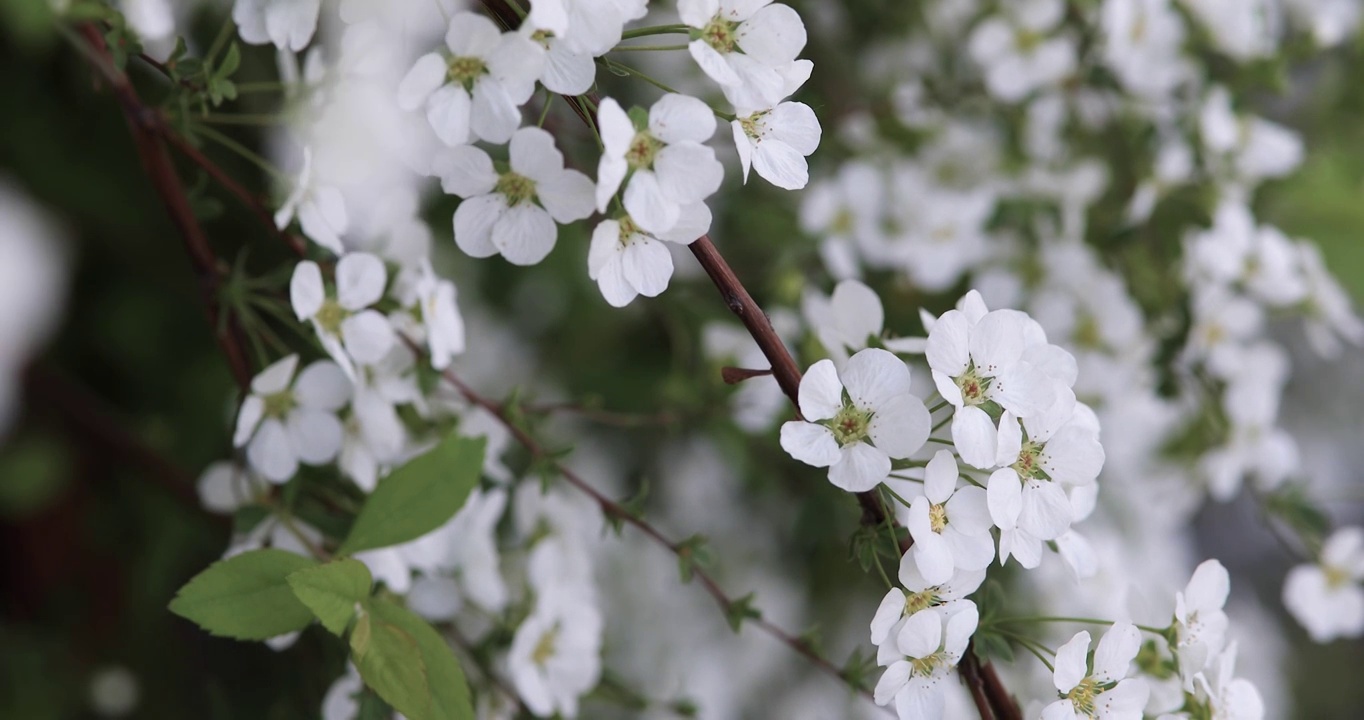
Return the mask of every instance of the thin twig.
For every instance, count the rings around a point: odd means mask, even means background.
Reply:
[[[680,557],[689,549],[667,537],[647,521],[604,495],[569,468],[560,463],[533,438],[507,416],[502,405],[480,395],[456,376],[452,371],[446,370],[441,376],[471,403],[491,413],[537,461],[546,462],[571,485],[592,499],[606,517],[624,522],[634,527],[654,542]],[[747,620],[766,633],[805,657],[820,670],[847,684],[847,679],[839,668],[818,653],[805,641],[765,619],[761,617]],[[728,596],[713,577],[702,568],[694,567],[693,574],[726,615],[736,606],[736,601]],[[854,688],[864,696],[872,700],[871,693],[861,688]]]
[[[475,666],[491,685],[507,698],[514,706],[518,717],[526,712],[517,692],[482,659],[475,650],[472,644],[453,624],[448,622],[438,624],[439,629],[457,646],[472,659]]]

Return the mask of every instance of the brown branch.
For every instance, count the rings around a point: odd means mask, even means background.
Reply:
[[[1022,713],[1020,707],[1005,687],[992,664],[988,663],[981,663],[969,647],[967,652],[976,668],[978,677],[983,686],[983,691],[988,701],[988,706],[992,708],[998,720],[1022,720]],[[984,708],[977,699],[976,705],[984,716]],[[975,688],[973,687],[973,699],[975,696]]]
[[[633,526],[656,544],[681,557],[690,552],[689,548],[671,540],[647,521],[604,495],[575,472],[559,462],[532,437],[509,418],[501,405],[477,393],[447,369],[442,374],[443,378],[471,403],[491,413],[537,461],[546,462],[572,486],[592,499],[606,516]],[[851,685],[840,669],[813,649],[810,644],[767,620],[760,617],[748,620],[761,630],[806,658],[819,669],[844,683]],[[726,615],[735,608],[737,601],[728,596],[715,579],[703,568],[693,567],[693,574]],[[873,696],[868,690],[854,687],[857,692],[870,700]],[[419,349],[409,341],[409,345],[420,355]]]
[[[771,371],[783,392],[790,400],[799,418],[799,389],[802,373],[768,318],[720,253],[707,233],[687,246],[722,296],[728,308],[738,317],[771,365]],[[1002,720],[1016,716],[1016,708],[1009,699],[992,668],[987,663],[979,673],[973,673],[972,694],[983,720],[991,720],[997,715]],[[871,492],[857,493],[858,500],[863,509],[863,524],[874,525],[889,522],[893,527],[899,525],[877,495]],[[482,4],[496,20],[509,30],[519,26],[520,16],[506,0],[482,0]],[[596,126],[583,100],[595,107],[600,104],[594,93],[577,98],[568,98],[573,109],[590,128]],[[912,538],[901,544],[902,552],[907,551]],[[989,694],[991,678],[995,685],[995,696]],[[984,688],[976,687],[983,682]],[[1008,712],[1012,707],[1014,716]]]
[[[125,116],[141,163],[184,243],[194,268],[210,325],[239,388],[244,391],[249,387],[252,374],[244,349],[245,345],[239,326],[228,317],[224,317],[217,293],[221,279],[217,258],[190,205],[179,178],[160,139],[158,113],[143,104],[126,76],[113,65],[102,36],[93,24],[83,24],[80,30],[86,41],[83,54],[107,81]]]
[[[270,211],[260,199],[239,183],[180,134],[173,131],[158,114],[158,123],[157,128],[161,135],[171,146],[204,171],[225,189],[238,198],[252,213],[270,233],[274,235],[296,255],[302,257],[306,256],[306,245],[298,235],[284,231],[277,226]]]

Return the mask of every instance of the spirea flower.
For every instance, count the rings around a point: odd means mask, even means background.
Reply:
[[[914,541],[912,552],[919,570],[927,581],[937,584],[949,581],[957,569],[972,571],[984,570],[994,558],[994,544],[990,531],[992,523],[984,489],[972,486],[958,488],[959,478],[958,466],[951,451],[944,449],[937,452],[925,469],[924,494],[914,498],[909,509],[907,526]]]
[[[739,108],[771,107],[796,90],[809,76],[812,64],[796,59],[806,43],[806,30],[800,17],[791,7],[766,0],[679,0],[678,10],[683,22],[695,29],[688,47],[692,56],[705,73],[721,86],[730,102]]]
[[[351,384],[338,366],[330,361],[313,362],[294,378],[299,360],[298,355],[290,355],[265,368],[251,382],[251,392],[244,401],[238,415],[234,438],[234,447],[244,448],[252,469],[271,482],[281,484],[292,478],[300,462],[320,466],[334,459],[341,446],[342,426],[336,414],[350,400]]]
[[[1025,314],[1014,310],[988,311],[979,294],[973,290],[959,302],[960,309],[949,310],[935,321],[927,339],[926,356],[938,391],[955,409],[952,424],[953,441],[962,460],[976,468],[986,469],[994,466],[997,451],[998,430],[983,404],[990,403],[1025,418],[1043,412],[1055,399],[1055,383],[1039,366],[1025,358],[1025,352],[1034,347],[1045,345],[1045,335],[1037,324]]]
[[[556,223],[565,224],[588,217],[592,210],[593,183],[580,172],[564,168],[563,158],[549,133],[539,128],[520,128],[511,136],[509,146],[510,168],[499,173],[487,153],[470,145],[450,149],[435,163],[445,191],[465,198],[454,213],[454,233],[456,244],[470,256],[480,258],[501,254],[507,261],[517,265],[534,265],[544,259],[554,247],[558,235]]]
[[[978,589],[984,581],[986,574],[984,570],[969,571],[957,570],[947,582],[931,583],[922,574],[912,553],[905,553],[901,559],[898,572],[898,579],[903,588],[891,588],[883,598],[871,622],[870,629],[870,640],[879,648],[889,641],[893,646],[897,635],[905,620],[920,612],[961,601]]]
[[[822,130],[819,122],[810,106],[797,102],[784,102],[770,109],[757,111],[737,118],[730,124],[746,182],[750,166],[762,177],[778,187],[789,190],[802,189],[808,182],[808,165],[805,159],[818,148]]]
[[[640,295],[655,297],[666,289],[674,270],[671,253],[662,241],[686,245],[704,235],[710,227],[711,215],[705,204],[700,202],[682,208],[682,216],[670,231],[656,234],[647,233],[628,215],[603,221],[593,231],[588,259],[589,277],[595,281],[607,302],[614,307],[623,307]]]
[[[397,340],[392,326],[384,315],[371,307],[382,298],[387,280],[387,272],[381,259],[369,253],[356,252],[344,255],[335,266],[335,291],[328,293],[320,268],[315,262],[304,260],[296,266],[290,285],[291,303],[298,319],[311,322],[323,346],[348,376],[356,377],[355,364],[372,365],[383,359]]]
[[[345,251],[339,236],[347,231],[349,220],[342,194],[336,187],[317,183],[313,176],[313,164],[311,148],[304,148],[302,168],[295,182],[294,190],[277,211],[274,218],[277,228],[285,229],[296,216],[303,232],[309,239],[337,254],[341,254]]]
[[[308,45],[316,29],[321,0],[235,0],[231,17],[237,25],[242,40],[251,44],[262,44],[273,43],[278,49],[298,52]]]
[[[427,119],[441,140],[451,146],[463,145],[475,138],[498,144],[508,142],[522,119],[519,107],[529,99],[543,68],[545,51],[539,44],[514,32],[502,33],[488,17],[464,11],[451,17],[445,40],[448,54],[430,53],[418,59],[398,86],[398,103],[403,110],[412,111],[425,107]]]
[[[1229,621],[1223,609],[1230,590],[1230,580],[1226,569],[1214,558],[1199,564],[1184,590],[1176,594],[1174,625],[1178,641],[1174,649],[1179,661],[1180,670],[1185,682],[1186,690],[1193,690],[1193,676],[1202,671],[1222,648]]]
[[[894,699],[897,714],[903,720],[942,720],[945,708],[946,681],[964,654],[968,643],[979,623],[979,611],[973,602],[965,600],[950,610],[939,608],[917,613],[906,620],[895,638],[895,654],[899,657],[888,664],[874,691],[874,700],[879,705],[885,705]]]
[[[557,602],[542,607],[523,622],[514,635],[507,661],[509,674],[522,700],[531,711],[544,718],[558,714],[566,718],[577,717],[579,697],[596,685],[600,676],[600,654],[602,619],[595,607],[583,602]]]
[[[1141,720],[1149,694],[1149,687],[1144,679],[1128,677],[1130,666],[1140,649],[1141,635],[1132,623],[1120,622],[1114,624],[1101,638],[1091,661],[1088,656],[1091,637],[1087,631],[1080,632],[1057,651],[1053,676],[1055,686],[1062,698],[1043,709],[1042,720],[1075,720],[1079,718],[1100,718],[1104,720]]]
[[[683,207],[696,205],[715,192],[723,180],[723,167],[715,157],[714,150],[704,144],[715,132],[715,120],[710,108],[698,99],[670,92],[661,98],[648,110],[647,121],[638,124],[610,97],[602,101],[597,114],[604,151],[599,164],[596,197],[597,210],[604,212],[624,180],[623,206],[638,226],[650,234],[666,233],[680,222]]]
[[[907,458],[924,444],[929,434],[930,418],[921,400],[910,393],[910,373],[905,363],[884,349],[864,349],[851,357],[841,373],[827,358],[814,364],[802,379],[798,395],[800,410],[806,420],[785,422],[781,430],[781,446],[794,458],[812,466],[829,468],[829,481],[838,487],[853,493],[871,490],[889,475],[892,458]]]
[[[1303,564],[1292,569],[1286,578],[1283,590],[1283,601],[1286,608],[1316,642],[1323,643],[1342,637],[1360,637],[1364,630],[1364,531],[1357,527],[1347,527],[1336,531],[1324,543],[1319,561],[1315,564]]]

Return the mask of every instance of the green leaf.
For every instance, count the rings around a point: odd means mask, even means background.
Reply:
[[[349,558],[344,558],[321,565],[302,569],[294,572],[287,577],[287,581],[296,598],[310,609],[326,629],[339,636],[343,635],[355,613],[356,605],[366,600],[369,596],[373,580],[370,572],[363,562]]]
[[[240,64],[240,52],[237,43],[233,42],[230,46],[227,52],[217,70],[214,74],[214,79],[224,80],[230,77],[238,68]]]
[[[305,628],[313,620],[313,613],[294,596],[286,579],[291,573],[314,564],[311,559],[277,549],[262,549],[248,552],[214,563],[181,588],[168,607],[172,612],[192,621],[211,634],[245,640],[261,640]]]
[[[431,696],[426,667],[416,640],[401,628],[369,614],[364,614],[360,618],[351,637],[352,659],[366,685],[372,689],[386,702],[411,720],[432,720]]]
[[[732,630],[737,634],[746,619],[761,619],[761,612],[752,605],[755,596],[752,592],[745,596],[731,602],[726,609],[726,616]]]
[[[386,601],[377,601],[371,607],[374,618],[398,627],[414,639],[421,653],[432,694],[431,698],[432,720],[471,720],[475,717],[466,680],[458,660],[445,640],[429,623],[406,608]],[[396,705],[397,709],[410,717],[415,717]]]
[[[699,534],[688,538],[678,544],[676,551],[678,561],[680,578],[683,583],[689,583],[693,577],[696,569],[708,567],[712,561],[712,557],[708,548],[705,536]]]
[[[349,535],[338,551],[342,554],[352,554],[365,550],[393,545],[417,538],[442,525],[460,509],[480,477],[484,454],[485,438],[469,439],[452,433],[434,449],[410,461],[380,481],[357,517]]]
[[[987,662],[992,659],[997,659],[1006,663],[1011,663],[1014,659],[1014,654],[1012,646],[1007,639],[996,633],[986,630],[977,633],[972,639],[974,653],[980,659]]]

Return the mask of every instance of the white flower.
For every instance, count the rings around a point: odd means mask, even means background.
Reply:
[[[432,367],[444,371],[455,356],[463,352],[465,348],[465,326],[456,301],[456,287],[452,282],[435,275],[428,258],[422,258],[419,267],[419,275],[415,289]]]
[[[472,257],[483,258],[498,254],[516,265],[533,265],[543,260],[554,247],[557,237],[556,222],[564,225],[591,215],[593,186],[590,180],[578,171],[565,169],[562,156],[549,133],[539,128],[520,128],[510,137],[510,170],[498,174],[488,153],[471,146],[451,148],[436,161],[436,168],[445,191],[463,198],[454,215],[454,236],[459,248]]]
[[[485,490],[478,488],[472,492],[459,512],[441,528],[406,545],[405,552],[413,566],[426,574],[414,582],[408,604],[418,613],[432,620],[448,620],[455,616],[466,598],[485,611],[500,613],[509,601],[509,591],[500,570],[496,528],[506,509],[507,493],[501,489]]]
[[[647,0],[537,0],[531,6],[526,22],[537,28],[544,28],[559,38],[568,51],[594,57],[604,55],[621,41],[623,26],[629,21],[643,17],[647,11]]]
[[[671,252],[661,241],[687,245],[708,232],[712,217],[706,205],[699,202],[682,208],[680,218],[669,231],[656,234],[645,232],[629,215],[602,221],[593,231],[588,259],[589,277],[596,281],[604,298],[614,307],[623,307],[639,295],[655,297],[666,289],[674,270]]]
[[[1182,54],[1185,32],[1184,22],[1170,0],[1106,0],[1102,7],[1101,22],[1105,37],[1104,59],[1129,91],[1152,100],[1159,100],[1165,97],[1179,84],[1192,76],[1190,64]]]
[[[1358,30],[1361,18],[1361,5],[1355,0],[1285,0],[1285,6],[1292,18],[1309,29],[1318,45],[1322,47],[1330,47],[1342,43]]]
[[[321,711],[323,720],[355,720],[359,714],[359,702],[358,697],[364,689],[363,681],[354,665],[348,662],[345,674],[335,680],[324,695]]]
[[[1041,720],[1071,720],[1079,718],[1101,718],[1105,720],[1141,720],[1150,689],[1143,678],[1127,678],[1129,667],[1140,649],[1141,637],[1137,628],[1126,621],[1114,624],[1100,640],[1093,657],[1091,672],[1087,658],[1091,637],[1087,631],[1080,632],[1058,650],[1055,659],[1054,684],[1063,698],[1045,707]]]
[[[211,512],[222,514],[231,514],[238,509],[251,503],[258,495],[255,483],[259,480],[251,477],[251,472],[236,463],[225,461],[218,461],[209,465],[200,476],[196,485],[201,504]]]
[[[979,469],[994,467],[998,446],[998,431],[993,421],[981,405],[990,401],[1019,417],[1026,418],[1046,410],[1056,399],[1055,381],[1033,363],[1025,359],[1025,353],[1035,347],[1046,347],[1045,335],[1037,324],[1024,313],[1012,310],[988,311],[978,292],[971,291],[959,303],[960,309],[949,310],[935,321],[927,339],[926,355],[937,390],[955,409],[952,425],[953,442],[963,461]]]
[[[1193,690],[1193,676],[1202,671],[1222,648],[1229,621],[1223,609],[1230,590],[1230,580],[1226,569],[1214,558],[1199,564],[1183,591],[1176,594],[1174,625],[1178,640],[1174,650],[1179,662],[1180,672],[1184,679],[1186,690]]]
[[[796,90],[809,76],[812,66],[810,62],[796,59],[806,43],[806,30],[800,17],[791,7],[766,0],[679,0],[678,10],[683,22],[696,29],[689,44],[689,51],[703,71],[719,84],[732,104],[741,109],[771,107]]]
[[[1240,283],[1250,294],[1272,307],[1284,307],[1294,305],[1304,300],[1308,293],[1307,279],[1299,263],[1300,255],[1293,243],[1278,229],[1267,225],[1257,226],[1249,208],[1241,202],[1223,202],[1215,211],[1213,225],[1209,230],[1195,234],[1188,243],[1188,261],[1190,272],[1222,284]]]
[[[547,717],[558,714],[566,718],[575,718],[578,713],[578,698],[598,684],[601,668],[600,655],[602,620],[598,611],[591,605],[580,602],[562,602],[540,607],[518,627],[512,641],[507,660],[508,670],[515,688],[528,708],[538,716]]]
[[[1226,87],[1216,86],[1209,92],[1199,117],[1200,136],[1204,145],[1217,159],[1222,160],[1233,179],[1239,181],[1255,181],[1265,178],[1286,176],[1300,165],[1304,156],[1303,142],[1296,133],[1282,126],[1255,116],[1242,117],[1235,114],[1231,104],[1231,96]]]
[[[869,491],[884,480],[891,470],[891,458],[907,458],[924,444],[929,434],[930,417],[921,400],[910,393],[910,373],[904,362],[885,350],[871,348],[853,355],[840,374],[830,360],[821,360],[811,367],[802,379],[798,395],[800,410],[806,420],[786,422],[781,429],[781,446],[794,458],[815,467],[829,467],[829,480],[837,487],[852,492]]]
[[[1275,0],[1181,0],[1184,4],[1203,25],[1211,37],[1214,46],[1234,59],[1241,61],[1272,55],[1276,51],[1281,23],[1279,3]]]
[[[663,96],[649,110],[646,122],[637,127],[628,114],[610,97],[602,101],[597,115],[604,150],[599,164],[596,197],[597,210],[604,212],[628,173],[629,177],[623,197],[624,208],[641,228],[650,233],[668,232],[678,223],[683,207],[699,203],[718,189],[723,179],[723,167],[715,157],[714,150],[704,144],[715,132],[715,119],[709,107],[697,98],[671,93]]]
[[[820,124],[813,110],[805,104],[796,102],[783,102],[769,110],[760,110],[731,121],[732,132],[743,170],[744,181],[747,182],[750,165],[762,177],[778,187],[789,190],[802,189],[808,182],[808,166],[805,158],[817,150],[822,132]]]
[[[1200,676],[1202,690],[1207,696],[1211,717],[1217,720],[1262,720],[1265,713],[1263,701],[1256,687],[1249,680],[1234,677],[1237,644],[1233,642],[1209,665],[1215,665],[1216,673],[1205,673]]]
[[[957,570],[948,581],[941,583],[930,583],[920,572],[912,553],[906,553],[901,559],[897,578],[905,589],[893,588],[886,593],[870,624],[871,641],[880,648],[890,640],[892,646],[906,619],[920,612],[961,601],[978,589],[987,576],[984,570],[969,571]]]
[[[991,518],[1001,530],[1001,563],[1014,552],[1025,567],[1032,567],[1032,558],[1040,554],[1040,542],[1054,540],[1066,533],[1074,519],[1074,511],[1066,488],[1092,484],[1102,469],[1105,456],[1099,437],[1098,419],[1085,406],[1075,406],[1069,417],[1060,427],[1048,426],[1045,422],[1019,421],[1006,411],[1000,422],[996,463],[1004,466],[992,473],[987,484],[987,498]],[[1026,542],[1036,548],[1022,548]]]
[[[1283,590],[1283,604],[1316,642],[1323,643],[1342,637],[1358,637],[1364,634],[1364,555],[1364,531],[1357,527],[1348,527],[1336,531],[1324,542],[1319,563],[1299,565],[1289,572]]]
[[[937,452],[925,469],[924,494],[914,498],[909,509],[907,527],[914,540],[912,550],[917,566],[927,580],[935,584],[949,581],[956,569],[971,571],[984,570],[994,558],[994,544],[990,531],[992,523],[984,489],[972,486],[958,488],[959,473],[956,461],[951,451],[944,449]]]
[[[463,145],[474,138],[498,144],[507,142],[521,122],[520,106],[530,98],[545,61],[543,48],[537,43],[514,32],[501,33],[490,18],[464,11],[451,17],[445,40],[449,54],[430,53],[419,58],[398,87],[398,103],[403,110],[412,111],[425,106],[428,121],[443,142],[451,146]]]
[[[801,199],[800,220],[803,230],[821,239],[821,255],[831,274],[840,280],[855,277],[858,273],[856,254],[859,247],[880,243],[882,217],[885,208],[886,184],[879,170],[864,162],[855,161],[844,164],[834,179],[814,183]]]
[[[904,230],[896,248],[896,260],[907,272],[916,285],[931,292],[940,292],[948,289],[959,280],[964,273],[988,257],[994,244],[984,229],[996,207],[996,193],[988,187],[962,191],[944,190],[928,185],[912,203],[908,198],[896,205],[903,211],[894,214]]]
[[[274,219],[277,227],[282,230],[297,216],[303,232],[308,238],[337,254],[342,254],[344,249],[339,236],[347,231],[349,223],[345,203],[340,191],[336,187],[316,184],[313,175],[313,165],[311,148],[305,147],[303,151],[303,165],[293,191],[276,213]]]
[[[1334,358],[1340,354],[1342,340],[1356,346],[1364,344],[1364,323],[1354,311],[1350,297],[1326,267],[1319,248],[1314,242],[1304,240],[1295,243],[1300,256],[1299,261],[1308,285],[1306,331],[1308,339],[1316,352],[1326,358]]]
[[[366,382],[356,384],[351,403],[351,415],[344,425],[345,435],[338,462],[340,469],[355,482],[358,487],[367,492],[374,489],[381,471],[400,461],[407,444],[407,431],[398,415],[393,402],[381,389]]]
[[[290,283],[291,303],[298,320],[310,320],[323,346],[350,377],[356,377],[355,363],[370,365],[380,362],[394,345],[397,340],[392,326],[384,315],[371,307],[383,297],[387,276],[383,261],[369,253],[356,252],[344,255],[335,265],[335,293],[329,294],[326,289],[320,267],[312,261],[301,261],[296,267]]]
[[[1191,311],[1193,321],[1183,353],[1190,359],[1204,361],[1215,375],[1224,376],[1242,364],[1242,356],[1247,342],[1259,336],[1264,322],[1264,311],[1259,304],[1233,292],[1227,287],[1211,283],[1200,283],[1194,287]]]
[[[1065,10],[1065,0],[1020,0],[1003,5],[1003,14],[989,17],[979,24],[971,34],[968,47],[972,58],[985,69],[986,85],[992,95],[1007,102],[1018,102],[1036,90],[1059,83],[1074,71],[1076,60],[1074,43],[1069,37],[1048,35],[1062,22]]]
[[[544,2],[538,2],[533,5],[530,13],[518,30],[521,35],[539,44],[544,50],[545,62],[538,78],[547,90],[566,96],[582,95],[592,88],[596,75],[596,65],[592,55],[571,49],[570,44],[558,36],[538,19],[536,10],[543,6]]]
[[[895,651],[899,658],[889,664],[873,691],[877,705],[886,705],[893,697],[899,717],[917,720],[941,720],[945,707],[946,680],[965,652],[969,641],[978,626],[980,612],[970,600],[963,600],[949,612],[946,608],[938,608],[912,615],[900,629],[895,640]]]
[[[335,413],[348,402],[351,392],[351,384],[337,365],[328,361],[318,361],[311,364],[294,378],[299,356],[290,355],[265,368],[252,381],[250,395],[244,400],[238,416],[234,437],[234,448],[246,447],[248,460],[252,468],[267,480],[281,485],[293,476],[300,461],[314,466],[332,461],[341,447],[342,427]]]
[[[884,312],[880,299],[872,289],[858,280],[844,280],[837,284],[831,296],[826,297],[814,290],[807,291],[802,298],[802,311],[820,343],[838,365],[845,363],[850,353],[866,348],[870,339],[880,337],[883,328]]]
[[[296,52],[307,46],[316,29],[321,0],[235,0],[232,16],[244,41],[251,44],[273,43],[278,49]]]

